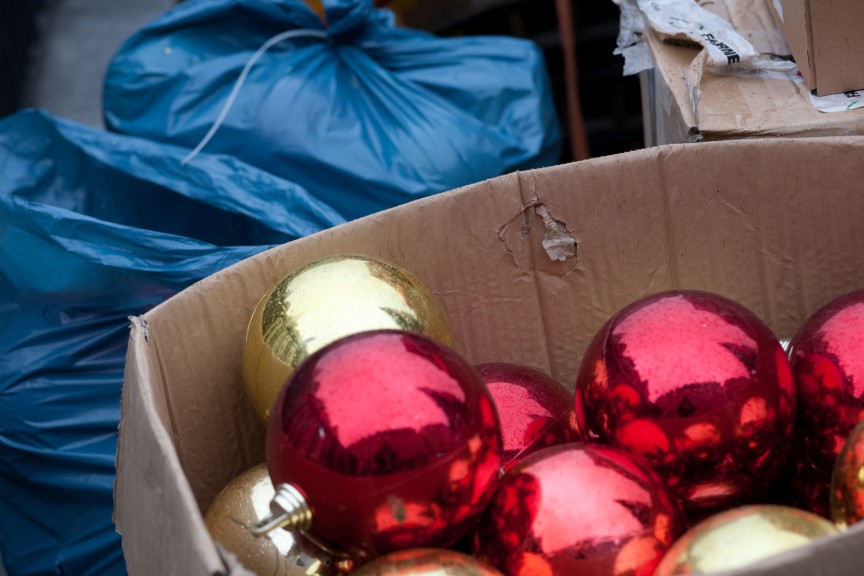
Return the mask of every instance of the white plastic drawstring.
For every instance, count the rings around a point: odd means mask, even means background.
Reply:
[[[282,32],[272,37],[259,47],[246,63],[232,89],[216,120],[200,143],[181,161],[181,165],[185,165],[193,159],[210,141],[224,121],[250,71],[266,51],[282,41],[298,38],[307,38],[328,39],[327,32],[320,30],[301,29]]]

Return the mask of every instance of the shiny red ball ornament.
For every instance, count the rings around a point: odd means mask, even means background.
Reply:
[[[784,465],[794,421],[796,401],[795,388],[788,360],[775,335],[756,315],[732,300],[714,294],[697,291],[670,291],[642,298],[619,311],[602,327],[587,349],[576,382],[576,412],[581,430],[602,441],[646,456],[689,512],[713,509],[763,495]]]
[[[266,441],[266,459],[273,485],[282,486],[281,493],[308,504],[308,513],[295,506],[294,516],[306,516],[304,532],[326,547],[363,560],[394,550],[417,547],[447,547],[468,531],[491,497],[501,460],[501,441],[499,424],[491,397],[473,367],[451,348],[421,334],[392,330],[363,332],[343,338],[317,351],[301,364],[280,392],[271,415]],[[286,507],[274,499],[277,511]]]
[[[503,441],[502,468],[505,472],[525,457],[542,448],[580,440],[581,436],[576,423],[572,394],[561,384],[540,370],[514,363],[499,362],[479,364],[476,368],[491,394],[500,420]]]
[[[790,360],[798,391],[798,423],[803,441],[802,449],[813,465],[824,474],[830,476],[845,439],[864,416],[864,290],[849,293],[833,300],[812,314],[797,330],[790,343]]]
[[[586,443],[572,443],[543,449],[524,459],[503,477],[488,508],[481,517],[475,537],[474,553],[479,558],[509,576],[650,576],[666,551],[684,530],[684,520],[680,506],[644,458],[613,447]]]

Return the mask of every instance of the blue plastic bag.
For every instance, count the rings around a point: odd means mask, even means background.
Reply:
[[[425,32],[396,27],[390,10],[373,8],[371,0],[324,0],[328,26],[301,0],[187,0],[129,38],[112,60],[106,75],[103,102],[106,125],[112,130],[191,147],[206,141],[205,150],[229,154],[301,185],[349,219],[519,169],[537,168],[559,162],[560,132],[542,51],[534,44],[522,39],[492,36],[440,38]]]
[[[174,159],[188,150],[87,128],[34,111],[23,111],[0,122],[0,422],[0,552],[9,575],[109,575],[126,573],[119,539],[112,522],[116,443],[129,316],[140,314],[189,284],[267,248],[343,222],[333,209],[310,197],[302,188],[230,158],[203,154],[185,168]]]

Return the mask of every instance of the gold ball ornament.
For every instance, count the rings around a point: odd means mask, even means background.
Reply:
[[[666,553],[655,571],[654,576],[666,576],[692,574],[711,574],[744,567],[766,558],[807,544],[814,539],[839,533],[838,529],[829,521],[814,514],[792,507],[773,505],[750,505],[727,510],[711,516],[700,522],[680,537]]]
[[[832,520],[841,528],[846,528],[864,519],[864,419],[854,427],[845,441],[834,466],[831,482],[830,501],[830,511]]]
[[[226,486],[213,502],[205,515],[205,524],[212,538],[237,557],[246,568],[256,573],[277,576],[334,576],[347,571],[351,562],[335,557],[320,549],[302,535],[284,530],[275,530],[266,535],[254,536],[248,527],[266,517],[270,512],[270,502],[275,493],[266,465],[261,464],[243,473]]]
[[[299,364],[315,351],[340,338],[364,331],[383,329],[398,329],[421,333],[448,346],[453,345],[451,328],[442,306],[431,290],[415,275],[394,264],[365,256],[343,255],[317,260],[291,273],[263,296],[256,307],[249,323],[243,354],[243,372],[246,391],[256,412],[266,424],[269,419],[271,406],[281,388]]]
[[[432,548],[416,548],[401,550],[380,556],[352,572],[352,576],[503,576],[500,572],[483,562],[469,555],[452,550]]]

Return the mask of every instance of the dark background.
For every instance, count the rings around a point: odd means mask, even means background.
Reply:
[[[3,0],[0,4],[0,117],[12,113],[21,105],[23,86],[30,59],[30,53],[36,37],[36,19],[42,7],[42,2],[37,0],[25,1]]]
[[[583,120],[591,156],[602,156],[642,148],[644,144],[640,90],[638,76],[623,77],[624,58],[613,54],[619,29],[619,8],[610,0],[574,0],[571,4],[573,12],[573,27],[576,46],[579,91]],[[549,0],[526,0],[510,5],[487,11],[439,32],[443,34],[509,34],[532,39],[543,48],[565,139],[563,162],[572,160],[567,124],[569,120],[565,101],[564,62],[554,1]]]

